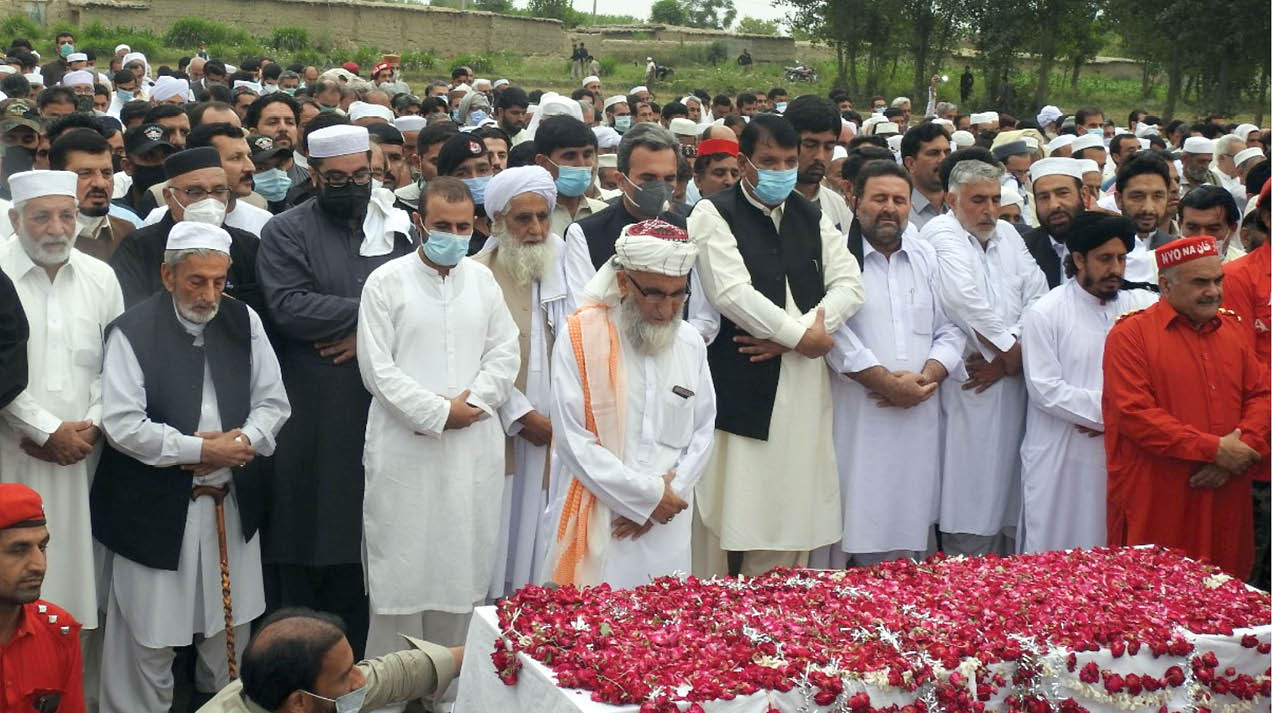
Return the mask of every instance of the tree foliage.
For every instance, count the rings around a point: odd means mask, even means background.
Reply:
[[[765,35],[774,35],[778,34],[779,24],[776,20],[764,20],[748,16],[741,19],[737,24],[736,31],[742,33]]]
[[[732,0],[657,0],[651,8],[650,23],[669,24],[708,29],[725,29],[732,25],[737,13]]]

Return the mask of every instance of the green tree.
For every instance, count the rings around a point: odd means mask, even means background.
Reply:
[[[737,24],[736,31],[742,33],[765,35],[774,35],[778,34],[778,22],[775,20],[764,20],[748,16],[741,19]]]
[[[510,13],[514,10],[512,0],[474,0],[470,3],[472,8],[478,10],[501,13]]]
[[[529,14],[536,17],[555,19],[565,22],[570,19],[573,12],[572,0],[529,0],[527,7]]]
[[[653,23],[686,26],[689,20],[687,11],[679,0],[657,0],[651,7],[649,21]]]
[[[715,29],[723,30],[732,25],[736,15],[736,9],[732,0],[685,0],[685,4],[689,17],[689,25],[696,28]]]

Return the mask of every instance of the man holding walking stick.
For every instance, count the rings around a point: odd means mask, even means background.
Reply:
[[[224,295],[231,237],[220,227],[185,220],[172,227],[160,271],[165,289],[130,308],[107,328],[103,374],[102,421],[108,444],[96,473],[90,497],[95,537],[111,552],[112,576],[103,656],[101,709],[103,713],[166,713],[172,704],[174,647],[195,643],[199,657],[196,689],[214,693],[234,677],[248,626],[265,608],[257,530],[264,508],[260,456],[272,454],[275,436],[291,412],[276,360],[258,316],[249,306]]]

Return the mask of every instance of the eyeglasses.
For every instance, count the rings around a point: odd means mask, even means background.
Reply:
[[[170,187],[174,192],[178,192],[182,194],[191,202],[196,202],[207,198],[209,195],[220,200],[224,200],[228,195],[229,191],[228,187],[223,186],[219,186],[209,190],[199,187],[180,188],[176,187]]]
[[[366,185],[372,180],[373,174],[369,169],[361,169],[350,175],[339,171],[335,171],[319,174],[324,183],[332,187],[341,187],[352,181],[356,185]]]
[[[688,282],[683,289],[669,293],[656,289],[648,289],[644,288],[634,279],[628,274],[627,279],[636,289],[643,298],[652,302],[661,302],[667,300],[675,302],[681,301],[688,298],[691,292]]]

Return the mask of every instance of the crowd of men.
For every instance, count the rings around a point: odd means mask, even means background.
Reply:
[[[567,96],[474,77],[466,66],[413,94],[391,56],[368,72],[186,57],[174,71],[122,46],[101,68],[65,34],[43,68],[28,42],[13,41],[0,82],[0,217],[0,482],[0,709],[166,713],[173,703],[175,651],[193,645],[205,711],[353,711],[430,696],[445,710],[472,610],[528,584],[633,587],[670,573],[753,576],[785,566],[847,567],[934,554],[978,556],[1138,543],[1176,547],[1268,588],[1269,322],[1269,132],[1249,124],[1169,122],[1136,110],[1122,127],[1096,107],[1018,118],[944,101],[935,76],[923,112],[903,96],[857,108],[846,94],[788,96],[784,89],[657,100],[646,85],[609,95],[594,74]]]

